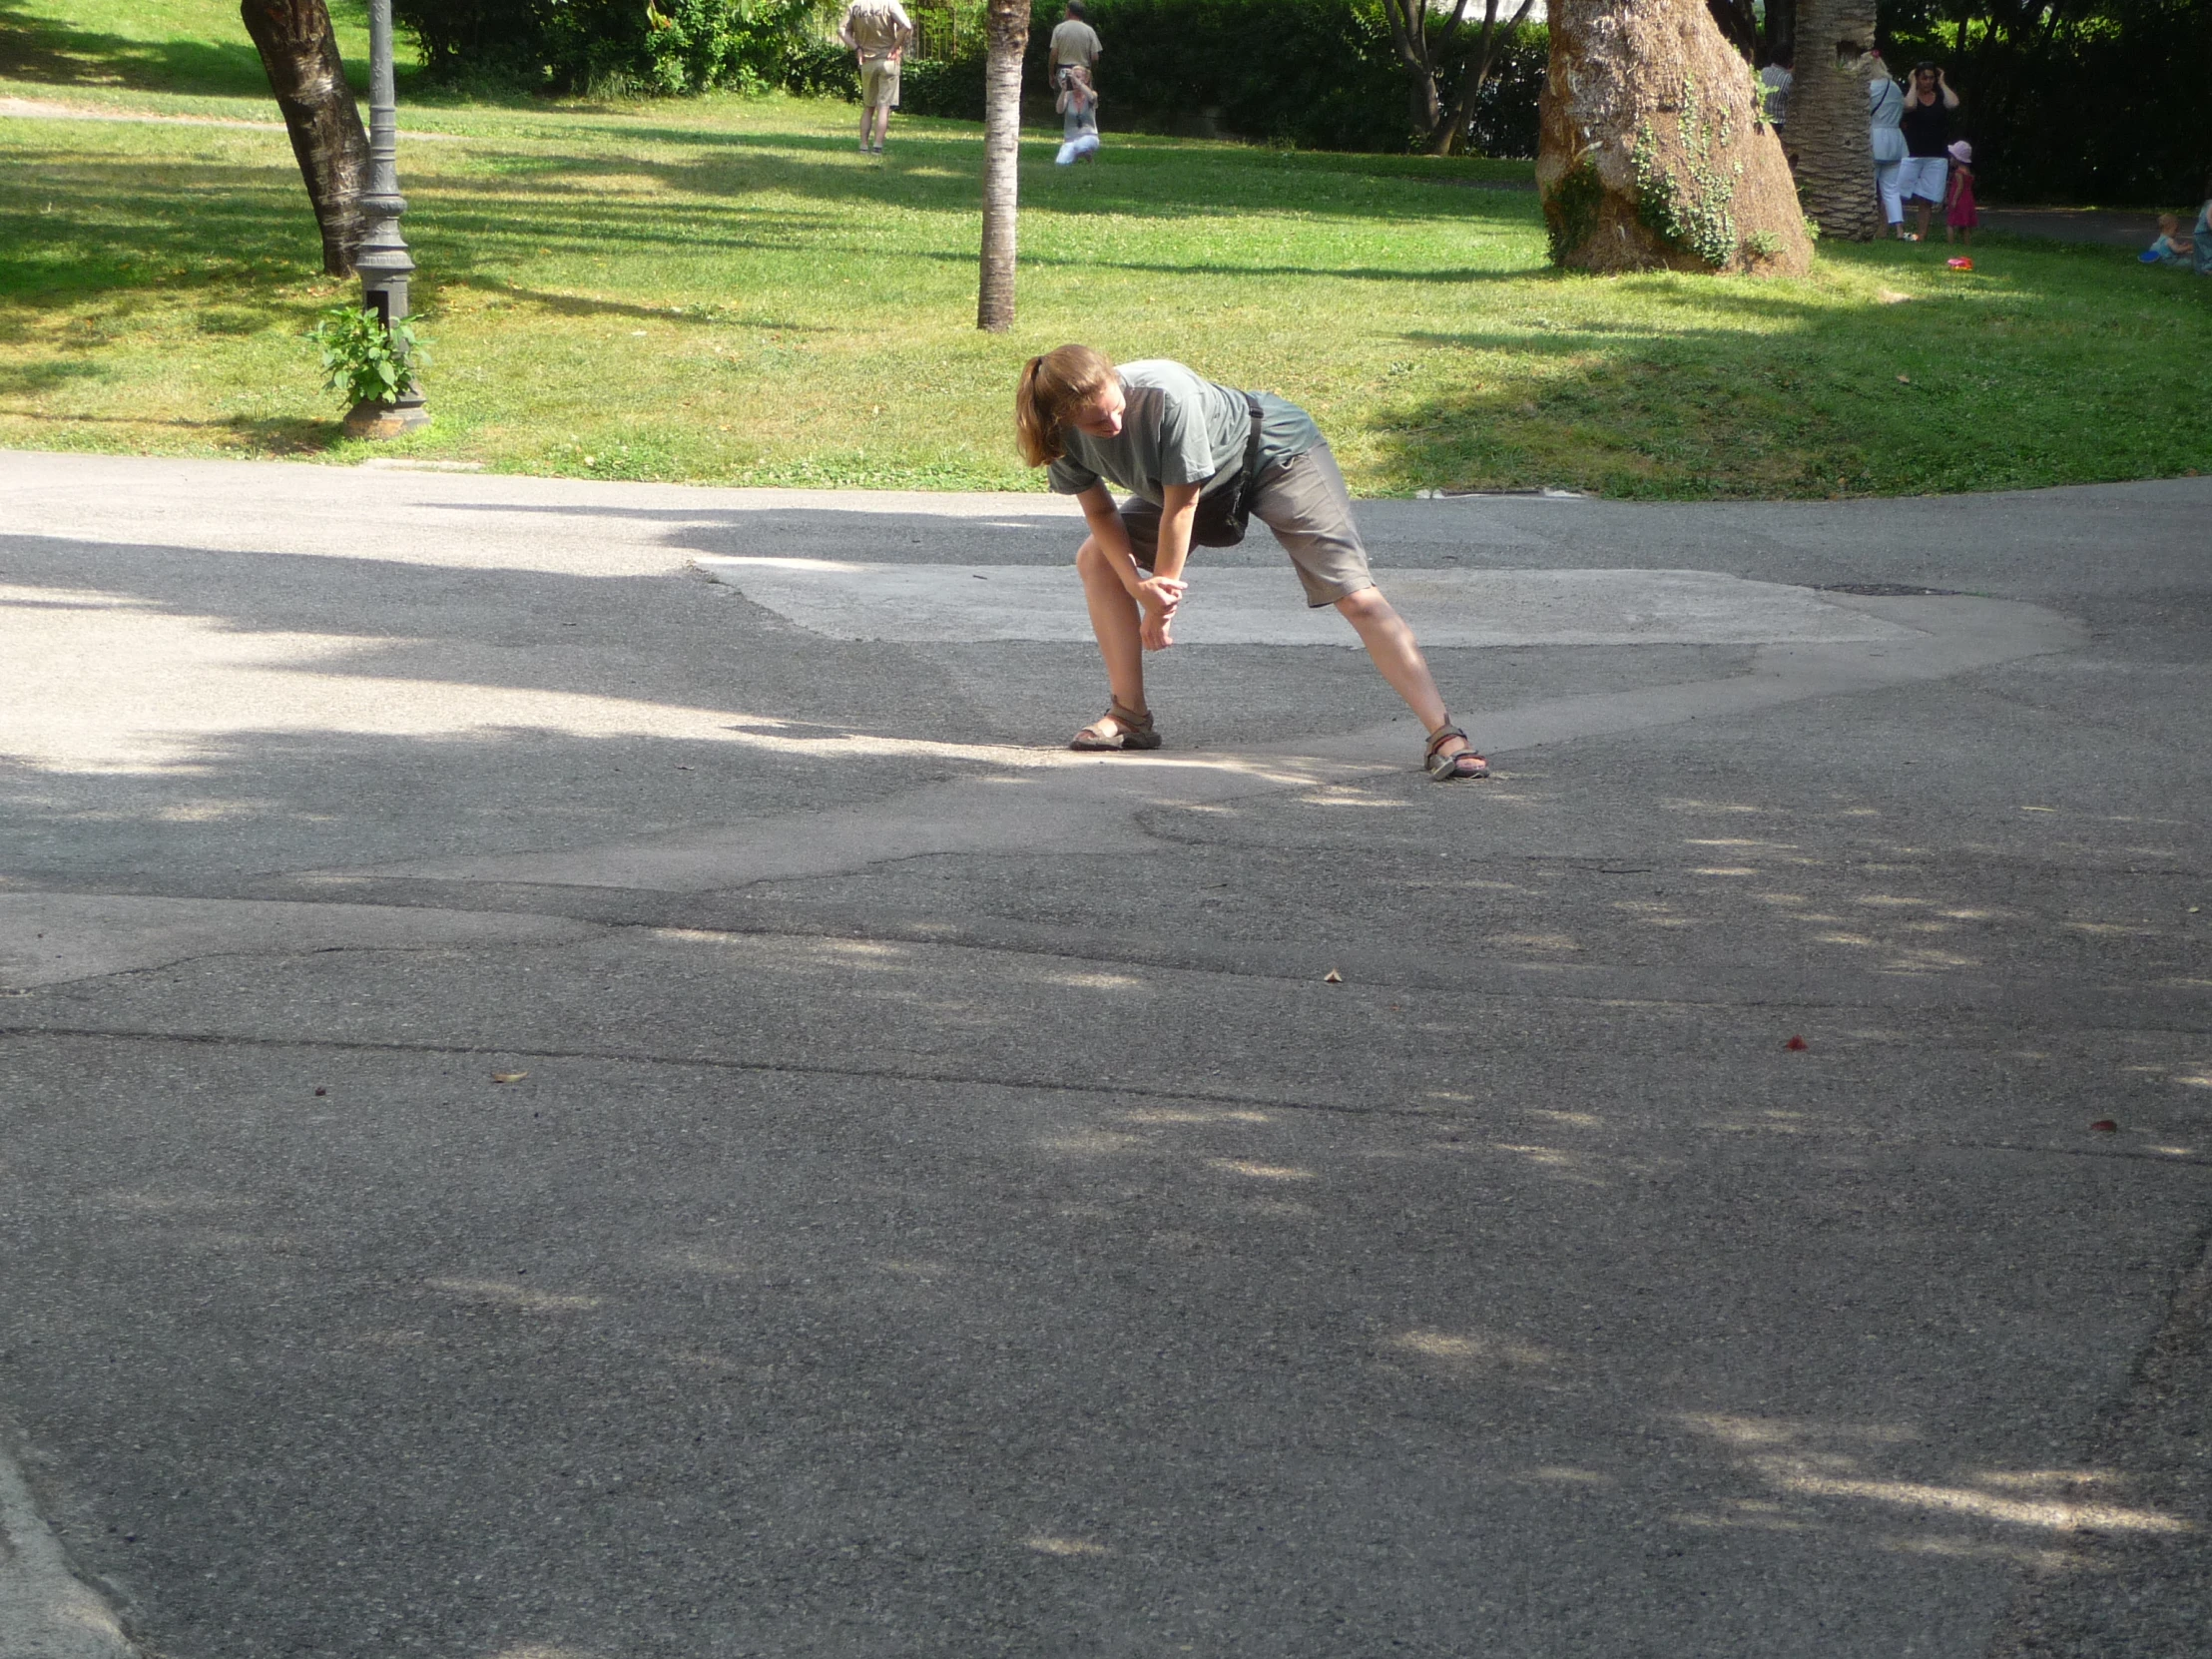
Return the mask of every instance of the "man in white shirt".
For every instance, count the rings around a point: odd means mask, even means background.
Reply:
[[[839,40],[857,53],[863,115],[859,148],[863,153],[882,154],[890,110],[899,103],[899,72],[903,51],[914,40],[914,27],[898,0],[850,0],[837,30]]]

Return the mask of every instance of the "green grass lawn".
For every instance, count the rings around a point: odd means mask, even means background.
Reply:
[[[1097,165],[1059,171],[1043,134],[1023,149],[1020,325],[1004,338],[973,329],[980,133],[962,124],[901,119],[884,164],[855,154],[851,108],[777,98],[615,106],[465,103],[404,93],[402,167],[435,425],[383,452],[480,461],[495,469],[714,482],[944,487],[1033,487],[1010,443],[1010,388],[1025,356],[1071,338],[1129,357],[1172,353],[1224,381],[1275,389],[1313,408],[1361,491],[1548,485],[1655,496],[1853,494],[1977,489],[2168,475],[2212,466],[2212,282],[2136,266],[2128,254],[1988,240],[1969,276],[1945,271],[1942,248],[1829,246],[1810,280],[1561,277],[1547,271],[1535,204],[1524,165],[1301,153],[1114,134]],[[304,336],[318,308],[358,290],[317,276],[315,232],[283,133],[229,126],[0,117],[0,445],[357,460]],[[265,123],[276,119],[233,5],[212,0],[0,0],[0,98]],[[345,50],[361,49],[360,6],[338,6]]]

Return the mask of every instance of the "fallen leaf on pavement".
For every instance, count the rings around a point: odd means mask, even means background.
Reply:
[[[493,1073],[491,1079],[494,1083],[505,1084],[517,1082],[525,1078],[530,1074],[526,1071]]]
[[[2108,1119],[2100,1119],[2091,1123],[2089,1127],[2092,1132],[2107,1133],[2117,1132],[2118,1126],[2114,1120]]]
[[[1788,1050],[1793,1051],[1805,1051],[1810,1047],[1803,1035],[1792,1035],[1783,1046]]]
[[[1343,983],[1343,977],[1336,969],[1331,969],[1325,976],[1324,983]]]

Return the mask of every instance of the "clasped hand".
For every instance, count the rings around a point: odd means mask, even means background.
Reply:
[[[1187,584],[1179,579],[1154,576],[1140,581],[1135,595],[1143,612],[1140,634],[1144,649],[1154,651],[1165,649],[1173,644],[1170,623],[1187,590]]]

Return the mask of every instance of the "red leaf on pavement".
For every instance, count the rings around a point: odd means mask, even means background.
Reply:
[[[1803,1035],[1792,1035],[1784,1045],[1787,1050],[1794,1051],[1805,1051],[1810,1047]]]
[[[2117,1132],[2118,1126],[2114,1120],[2108,1119],[2100,1119],[2091,1123],[2089,1127],[2092,1132],[2107,1133]]]

